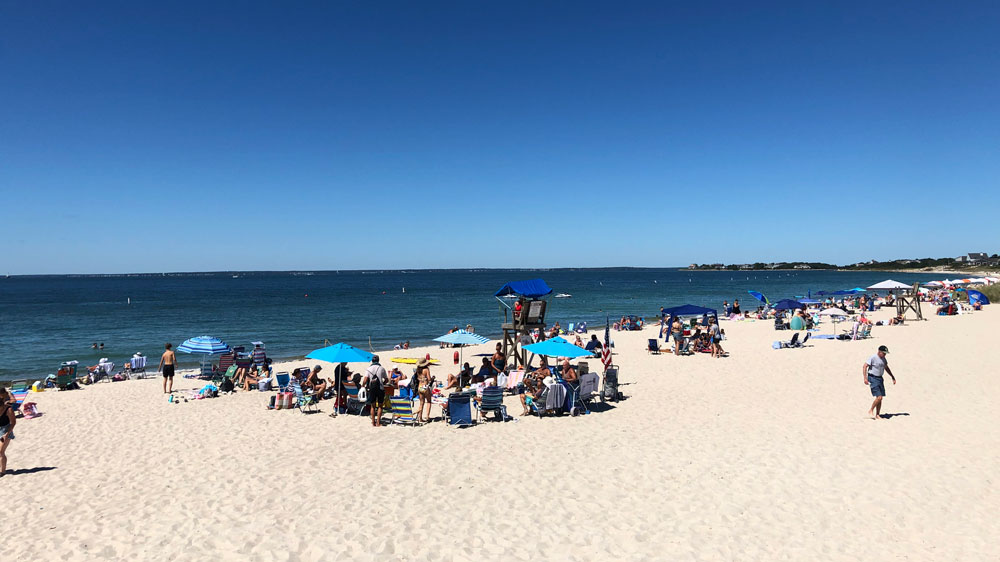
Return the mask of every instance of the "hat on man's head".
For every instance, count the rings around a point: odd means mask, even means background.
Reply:
[[[886,353],[889,353],[889,350],[887,346],[883,345],[881,345],[880,347],[879,345],[878,351]]]
[[[379,356],[377,355],[373,355],[372,358],[371,362],[374,363],[379,363]]]
[[[321,370],[322,370],[322,366],[318,364],[314,366],[314,370],[318,371]]]

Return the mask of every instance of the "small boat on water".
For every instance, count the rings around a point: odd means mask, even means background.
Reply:
[[[560,294],[556,294],[554,298],[571,298],[572,296],[571,294],[565,293],[558,293]]]

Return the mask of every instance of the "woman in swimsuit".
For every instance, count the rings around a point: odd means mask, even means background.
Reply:
[[[429,369],[430,362],[426,359],[421,359],[418,363],[417,367],[418,389],[419,403],[417,417],[418,423],[424,423],[429,421],[431,407],[432,385],[433,381]],[[424,416],[424,409],[426,403],[427,417]]]

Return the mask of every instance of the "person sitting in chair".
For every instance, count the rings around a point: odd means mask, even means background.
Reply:
[[[526,400],[530,397],[532,401],[539,401],[545,388],[543,380],[552,374],[548,367],[546,358],[543,356],[540,360],[540,364],[539,368],[526,375],[522,384],[519,385],[518,390],[523,409],[522,415],[530,415],[531,411]]]
[[[263,367],[261,371],[247,370],[240,368],[239,371],[244,371],[242,378],[242,387],[244,391],[249,391],[252,386],[256,386],[262,378],[254,374],[255,372],[259,372],[263,371]]]
[[[454,388],[458,391],[472,383],[473,371],[469,363],[465,362],[462,370],[456,375],[449,374],[448,376],[447,383],[444,390]]]
[[[564,358],[562,362],[562,377],[565,382],[569,383],[571,387],[578,388],[579,384],[579,377],[568,358]]]
[[[315,365],[304,381],[304,387],[312,390],[313,393],[317,400],[321,399],[327,387],[327,381],[320,377],[320,372],[323,368],[319,365]]]
[[[603,347],[601,343],[598,339],[596,334],[592,334],[590,341],[587,342],[585,349],[593,353],[596,358],[601,356],[602,347]]]

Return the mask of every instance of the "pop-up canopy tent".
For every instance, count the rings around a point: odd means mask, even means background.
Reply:
[[[805,306],[800,302],[796,300],[790,299],[784,299],[774,303],[773,308],[776,310],[790,310],[801,309]]]
[[[717,312],[716,309],[707,308],[689,304],[686,304],[675,307],[663,309],[663,316],[684,316],[688,317],[699,316],[706,314],[710,316],[717,316]]]
[[[499,290],[495,294],[496,297],[501,297],[509,295],[516,295],[528,298],[538,298],[552,293],[552,289],[541,278],[529,280],[508,282]]]
[[[909,289],[911,288],[911,285],[895,281],[890,279],[876,284],[868,287],[868,290],[886,290]]]

